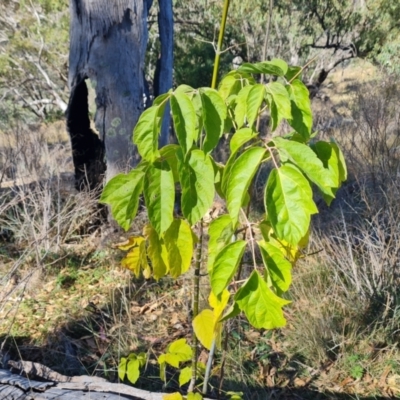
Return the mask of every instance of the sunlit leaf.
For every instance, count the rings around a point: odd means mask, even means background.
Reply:
[[[252,127],[258,116],[260,108],[264,100],[265,92],[265,86],[262,84],[257,84],[252,86],[248,94],[246,101],[246,117],[249,127]]]
[[[174,392],[176,393],[167,394],[163,394],[162,397],[163,400],[183,400],[183,396],[178,392]]]
[[[105,187],[101,196],[100,203],[109,204],[111,208],[111,212],[113,217],[122,228],[126,231],[130,228],[132,222],[136,215],[139,201],[139,197],[143,189],[144,171],[133,170],[128,174],[121,174],[117,175],[110,180]]]
[[[234,275],[240,263],[246,246],[246,242],[242,240],[237,241],[227,245],[219,252],[215,259],[214,266],[211,272],[211,284],[212,290],[215,296],[219,296],[227,287]]]
[[[288,160],[295,164],[310,180],[318,186],[323,193],[333,198],[334,196],[332,189],[338,187],[338,180],[335,176],[336,174],[326,163],[326,168],[323,162],[311,148],[304,144],[284,139],[280,137],[275,137],[273,140],[279,152],[282,163]],[[316,150],[320,149],[322,154],[320,155],[326,155],[325,148],[323,150],[317,142],[316,146]]]
[[[208,251],[208,267],[207,267],[209,274],[212,270],[215,258],[219,251],[226,245],[232,241],[232,237],[234,233],[234,228],[231,217],[225,214],[212,221],[209,226],[208,232],[209,236]]]
[[[118,374],[120,381],[123,381],[125,377],[126,373],[127,359],[123,357],[122,357],[119,364],[118,369]]]
[[[273,169],[269,176],[265,190],[265,205],[268,216],[275,233],[279,239],[283,239],[295,246],[302,239],[307,232],[310,222],[311,215],[317,213],[318,211],[312,197],[312,191],[309,183],[300,171],[294,165],[286,164],[277,169]]]
[[[227,186],[226,191],[227,207],[232,220],[236,223],[248,189],[255,174],[265,154],[265,149],[258,147],[254,147],[247,150],[239,156],[232,167]]]
[[[138,359],[130,359],[127,365],[127,377],[129,381],[133,384],[137,381],[140,375],[140,363]]]
[[[190,381],[191,380],[192,372],[192,368],[190,367],[184,367],[186,368],[182,368],[179,375],[179,385],[180,387],[184,385]]]
[[[238,291],[235,296],[235,300],[239,307],[245,314],[251,324],[256,328],[272,329],[285,326],[286,322],[283,314],[282,307],[290,302],[279,297],[273,293],[264,280],[257,271],[253,271],[251,275],[242,287]]]
[[[230,141],[230,149],[232,153],[236,153],[239,148],[250,141],[251,140],[258,136],[257,132],[254,131],[250,128],[244,128],[237,130],[232,137]]]
[[[215,320],[213,311],[209,309],[203,309],[193,320],[192,325],[197,338],[203,346],[209,350],[211,349],[212,342],[214,337],[214,322]]]
[[[253,86],[248,85],[241,89],[236,99],[235,116],[235,121],[237,125],[237,128],[241,128],[246,122],[247,104],[247,98],[249,93]]]

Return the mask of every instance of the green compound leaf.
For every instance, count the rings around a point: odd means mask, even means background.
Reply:
[[[208,251],[208,264],[207,269],[210,274],[213,268],[214,262],[216,256],[222,248],[232,241],[232,239],[234,232],[234,228],[231,217],[229,215],[225,214],[212,221],[209,226],[208,232],[209,236]]]
[[[296,79],[290,84],[286,87],[290,96],[292,111],[291,109],[292,118],[288,119],[288,123],[300,134],[302,135],[304,139],[308,139],[310,137],[312,126],[312,115],[308,89],[300,80]]]
[[[181,370],[179,376],[179,386],[181,387],[187,383],[191,380],[192,372],[192,368],[190,367],[186,367],[182,369]]]
[[[159,236],[155,229],[149,224],[147,224],[144,229],[144,236],[146,237],[148,245],[147,250],[147,254],[151,262],[153,271],[153,277],[157,280],[165,276],[169,269],[168,264],[168,256],[166,247],[163,240]]]
[[[144,111],[141,115],[133,133],[133,142],[137,147],[139,153],[143,159],[152,162],[159,157],[158,144],[158,136],[161,130],[161,126],[164,112],[167,100],[170,95],[168,93],[158,97],[154,102],[153,106]]]
[[[227,185],[226,190],[227,207],[230,215],[235,224],[238,219],[239,213],[245,199],[247,191],[256,172],[265,154],[265,149],[259,147],[255,147],[247,150],[239,156],[233,165],[231,171]]]
[[[266,85],[267,100],[269,101],[271,113],[271,128],[273,132],[280,123],[282,119],[290,120],[292,117],[291,104],[289,94],[284,85],[278,82],[272,82]]]
[[[318,211],[312,197],[312,191],[309,183],[302,173],[293,165],[289,164],[285,164],[278,169],[274,169],[270,174],[265,190],[265,194],[264,201],[269,220],[278,238],[284,240],[293,245],[298,244],[308,231],[311,215],[317,213]]]
[[[248,85],[242,88],[238,94],[236,99],[235,116],[235,121],[237,125],[237,128],[241,128],[246,122],[247,104],[247,98],[249,93],[253,86]]]
[[[274,137],[273,141],[278,150],[282,163],[288,160],[295,164],[311,181],[317,185],[322,192],[329,197],[334,198],[334,194],[332,189],[338,187],[338,183],[334,173],[325,167],[323,162],[311,148],[304,144],[294,141],[287,140],[280,137]],[[317,149],[324,150],[322,155],[326,157],[326,147],[322,149],[320,145],[316,144],[316,151]],[[328,143],[326,144],[330,147]]]
[[[210,153],[218,143],[224,131],[225,120],[227,116],[227,109],[224,101],[215,89],[202,88],[200,91],[202,106],[202,112],[203,110],[202,118],[206,134],[204,140],[203,149],[205,153]]]
[[[190,150],[196,138],[196,114],[195,109],[189,97],[185,93],[179,92],[173,95],[170,100],[171,104],[172,117],[174,124],[176,135],[185,155]]]
[[[164,241],[167,251],[167,260],[166,265],[168,265],[170,269],[170,273],[173,278],[177,278],[188,270],[190,266],[193,253],[194,243],[194,237],[190,227],[186,221],[179,219],[175,219],[164,235]]]
[[[235,296],[235,301],[239,307],[246,315],[249,321],[254,327],[259,329],[263,328],[268,329],[272,329],[285,326],[286,322],[283,314],[282,307],[290,302],[279,297],[273,293],[264,280],[257,271],[253,271],[250,277],[238,291]]]
[[[249,127],[252,127],[258,116],[260,108],[264,100],[265,94],[265,86],[262,84],[257,84],[252,86],[248,94],[246,101],[246,116]]]
[[[159,235],[163,234],[171,224],[173,220],[173,215],[175,195],[175,187],[173,174],[167,162],[163,163],[157,163],[148,167],[145,177],[144,184],[144,196],[149,218],[152,225],[158,234]]]
[[[218,254],[215,259],[214,266],[211,272],[211,287],[214,295],[218,297],[228,285],[233,277],[239,265],[244,252],[246,246],[246,242],[242,240],[227,244]]]
[[[133,170],[128,174],[119,174],[112,178],[106,185],[101,195],[100,202],[111,206],[111,212],[113,217],[122,228],[127,231],[136,215],[139,202],[139,197],[143,189],[144,173],[143,171]]]
[[[291,269],[292,271],[292,265],[285,257],[280,248],[277,247],[270,243],[263,241],[258,242],[261,253],[264,265],[267,271],[269,277],[275,289],[277,289],[278,293],[286,292],[289,288],[291,284],[292,280]]]
[[[241,146],[242,146],[259,135],[254,131],[250,128],[243,128],[238,130],[237,130],[232,137],[230,141],[230,147],[231,153],[236,153]]]
[[[289,68],[287,63],[283,60],[281,59],[277,59],[275,58],[271,60],[270,59],[269,63],[278,67],[282,70],[283,74],[286,75],[287,73]]]
[[[180,181],[182,189],[181,206],[183,214],[192,226],[201,219],[212,205],[214,200],[215,191],[214,180],[214,170],[213,165],[208,155],[204,154],[201,150],[192,150],[185,159],[180,151],[178,151]]]

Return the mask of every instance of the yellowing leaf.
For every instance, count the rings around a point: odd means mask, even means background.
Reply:
[[[214,325],[215,319],[213,311],[208,309],[203,309],[193,320],[192,325],[196,336],[203,346],[209,350],[211,349],[211,347],[214,335]]]
[[[220,299],[212,292],[210,293],[209,298],[208,300],[210,305],[213,309],[215,320],[217,322],[218,322],[222,315],[228,303],[230,298],[230,294],[228,290],[225,289],[220,295]]]
[[[176,393],[167,394],[163,394],[162,399],[165,400],[183,400],[183,399],[182,395],[178,392],[174,392]]]
[[[186,339],[183,338],[175,341],[170,344],[167,349],[167,353],[160,355],[157,362],[161,365],[167,363],[179,369],[179,363],[181,362],[190,361],[192,354],[192,350],[190,346],[186,343]]]
[[[167,252],[168,261],[167,265],[169,265],[171,275],[174,279],[178,277],[189,269],[192,259],[194,244],[194,239],[192,231],[190,227],[186,221],[179,219],[175,219],[164,235],[164,241]]]
[[[125,257],[121,262],[122,266],[130,270],[134,273],[136,277],[140,276],[141,269],[145,270],[149,268],[147,261],[145,241],[143,237],[137,237],[135,244],[130,250]]]
[[[182,369],[181,370],[179,376],[179,385],[180,387],[187,383],[191,380],[192,372],[192,368],[190,367],[186,367]]]
[[[125,377],[126,373],[127,359],[123,357],[122,357],[119,364],[118,369],[118,375],[120,380],[123,381]]]
[[[163,277],[167,273],[169,269],[168,264],[168,256],[166,247],[163,240],[160,238],[154,228],[148,223],[144,228],[144,234],[147,238],[148,244],[147,252],[152,264],[154,274],[154,278],[157,280]]]

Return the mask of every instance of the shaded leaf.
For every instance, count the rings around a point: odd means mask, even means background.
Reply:
[[[193,253],[194,243],[193,235],[190,227],[185,220],[175,219],[164,235],[164,241],[167,252],[168,262],[166,263],[169,267],[171,275],[174,279],[178,277],[189,269]]]
[[[292,277],[291,273],[292,265],[285,257],[281,250],[272,244],[264,241],[258,242],[261,253],[264,265],[267,271],[269,277],[274,287],[278,290],[278,294],[284,292],[288,290],[290,286],[292,281]]]
[[[177,92],[171,98],[171,103],[172,117],[176,134],[179,142],[185,154],[190,150],[196,138],[196,115],[194,107],[189,97],[185,93]]]
[[[310,137],[312,126],[312,115],[308,89],[299,79],[295,79],[287,88],[291,101],[291,110],[292,118],[288,119],[288,123],[300,134],[306,139]]]
[[[201,219],[212,205],[214,200],[215,191],[214,180],[214,171],[212,163],[209,157],[200,150],[193,150],[186,158],[178,151],[179,163],[179,171],[180,181],[182,189],[181,206],[183,214],[192,226]]]
[[[213,89],[203,88],[200,91],[202,106],[202,117],[204,128],[206,133],[203,145],[203,149],[205,153],[210,153],[218,143],[224,131],[225,120],[227,116],[227,109],[223,100],[217,91]]]
[[[212,271],[214,262],[216,256],[223,247],[232,241],[232,239],[234,232],[234,228],[231,217],[225,214],[212,221],[209,226],[208,232],[209,236],[208,251],[208,264],[207,268],[209,273]]]
[[[164,276],[169,271],[168,262],[168,256],[166,247],[163,240],[159,236],[155,229],[149,224],[147,224],[144,229],[144,234],[148,242],[147,253],[149,258],[150,258],[153,270],[154,277],[157,281]]]
[[[173,215],[175,195],[174,177],[168,163],[156,163],[156,164],[149,166],[146,172],[144,183],[144,196],[149,218],[152,225],[160,236],[171,224],[173,220]]]

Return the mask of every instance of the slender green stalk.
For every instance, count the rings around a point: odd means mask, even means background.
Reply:
[[[212,79],[211,88],[215,89],[217,85],[217,81],[220,62],[220,58],[223,42],[225,31],[226,22],[229,8],[230,0],[225,0],[221,22],[221,26],[219,34],[214,64],[213,74]],[[202,391],[204,395],[207,393],[207,389],[208,383],[211,373],[212,364],[216,345],[215,339],[213,339],[206,368]]]
[[[214,64],[214,68],[213,72],[211,88],[215,89],[216,87],[217,81],[220,62],[220,57],[222,49],[224,35],[225,33],[225,28],[228,12],[230,1],[231,0],[225,0],[224,5],[222,17],[221,24],[217,46]]]
[[[203,221],[201,220],[198,225],[199,225],[199,240],[197,244],[196,252],[195,267],[193,281],[193,296],[192,317],[192,321],[198,315],[199,311],[199,302],[200,280],[200,275],[202,260],[203,233]],[[188,392],[193,392],[196,384],[197,376],[197,369],[198,347],[198,340],[193,329],[192,334],[192,375],[188,390]]]

